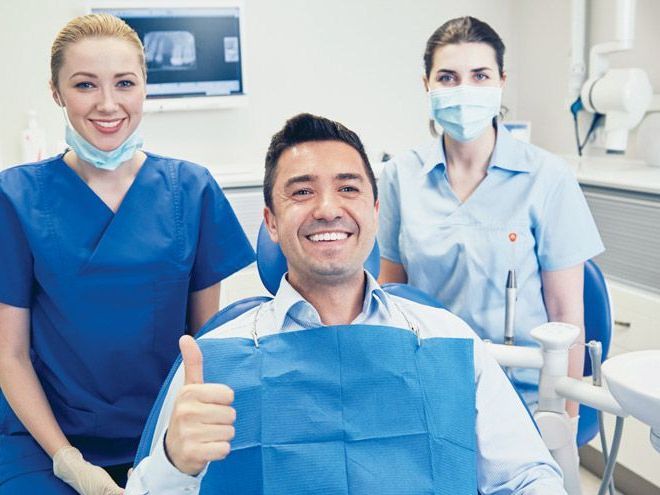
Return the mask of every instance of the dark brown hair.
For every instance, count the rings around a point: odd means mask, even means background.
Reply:
[[[272,192],[275,179],[278,160],[285,150],[301,143],[317,141],[339,141],[347,144],[357,151],[362,159],[365,171],[371,184],[374,196],[374,202],[377,198],[377,189],[376,180],[368,158],[363,145],[357,134],[340,123],[318,116],[307,113],[303,113],[288,119],[283,128],[272,137],[265,159],[265,171],[263,187],[264,200],[267,207],[273,211]]]
[[[438,48],[451,44],[468,43],[472,42],[477,43],[486,43],[494,49],[500,77],[504,75],[503,64],[505,46],[497,32],[486,23],[470,16],[466,16],[449,20],[439,27],[430,37],[427,42],[424,54],[424,64],[426,77],[429,78],[433,63],[433,56]]]

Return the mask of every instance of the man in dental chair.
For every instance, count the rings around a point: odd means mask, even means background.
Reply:
[[[386,293],[362,266],[374,246],[378,215],[377,184],[359,136],[339,123],[304,113],[289,120],[272,139],[266,158],[264,221],[270,236],[286,257],[288,269],[274,298],[205,333],[196,341],[186,335],[180,342],[182,358],[156,404],[140,450],[147,449],[129,479],[125,495],[144,494],[452,494],[565,494],[561,475],[509,381],[479,339],[464,322],[449,312]]]

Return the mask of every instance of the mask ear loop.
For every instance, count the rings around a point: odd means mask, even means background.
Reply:
[[[71,123],[68,117],[68,114],[66,110],[66,107],[62,98],[59,92],[56,92],[56,102],[61,109],[64,118],[65,124],[66,125],[72,128]]]
[[[61,99],[58,95],[58,100],[60,101],[60,105],[65,123],[65,125],[73,129],[69,117],[68,119],[68,114],[66,110],[66,107],[62,104],[61,103]]]
[[[56,103],[60,106],[65,124],[68,127],[75,132],[76,132],[71,123],[68,117],[68,114],[62,98],[60,94],[58,92],[57,94],[57,98]],[[64,154],[71,149],[68,145],[64,152]]]

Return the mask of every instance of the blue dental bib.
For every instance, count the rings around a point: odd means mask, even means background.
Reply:
[[[260,338],[258,348],[252,339],[240,338],[198,339],[204,358],[204,381],[227,384],[235,390],[236,434],[230,455],[224,460],[211,463],[201,485],[201,494],[283,495],[298,494],[416,494],[475,495],[477,491],[473,342],[469,339],[433,338],[421,341],[409,330],[383,326],[347,325],[281,333]],[[160,408],[174,372],[171,372],[145,428],[136,460],[136,464],[149,453]]]

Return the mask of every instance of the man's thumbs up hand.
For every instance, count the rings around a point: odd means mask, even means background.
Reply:
[[[179,345],[182,356],[185,378],[184,385],[197,384],[203,384],[203,357],[200,349],[196,341],[192,337],[185,335],[180,338]]]
[[[203,358],[197,342],[188,335],[181,337],[179,344],[183,360],[185,379],[184,385],[179,392],[175,401],[165,441],[166,452],[170,460],[181,472],[195,476],[203,470],[208,462],[223,459],[229,454],[231,441],[234,435],[235,410],[231,407],[234,397],[233,390],[226,385],[218,384],[204,384],[203,375]]]

